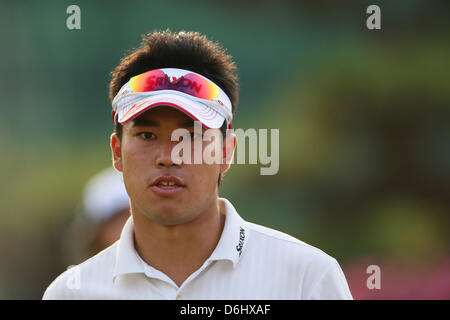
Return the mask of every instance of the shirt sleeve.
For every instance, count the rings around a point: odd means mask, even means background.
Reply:
[[[342,270],[337,261],[333,258],[326,269],[324,273],[318,278],[313,287],[307,299],[316,300],[353,300],[353,298],[344,274]]]
[[[63,273],[56,278],[48,287],[45,291],[42,300],[58,300],[75,299],[75,293],[77,288],[73,284],[74,281],[71,278],[70,270]]]

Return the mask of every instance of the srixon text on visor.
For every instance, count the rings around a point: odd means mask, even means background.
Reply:
[[[172,80],[170,80],[169,76],[166,75],[165,77],[159,76],[160,77],[152,76],[147,78],[146,83],[148,85],[153,86],[166,85],[170,85],[188,87],[191,89],[195,89],[198,93],[203,85],[198,83],[189,79],[185,78],[182,76],[178,78],[174,76],[170,78],[172,78]]]

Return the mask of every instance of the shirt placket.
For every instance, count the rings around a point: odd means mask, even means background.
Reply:
[[[191,298],[186,296],[186,286],[187,286],[193,281],[194,281],[197,276],[208,267],[210,266],[210,264],[214,261],[208,260],[204,262],[204,264],[187,278],[179,288],[178,288],[176,293],[172,299],[176,300],[191,299]]]

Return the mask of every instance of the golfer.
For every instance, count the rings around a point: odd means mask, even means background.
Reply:
[[[230,200],[219,197],[218,189],[223,174],[229,169],[237,138],[230,130],[238,99],[238,82],[235,63],[220,45],[195,32],[172,32],[167,30],[145,34],[141,46],[122,60],[112,73],[110,88],[115,128],[110,140],[113,167],[123,174],[123,179],[130,201],[131,216],[125,224],[119,240],[106,249],[56,278],[45,291],[43,299],[269,299],[352,299],[345,277],[337,261],[322,251],[284,233],[243,220]],[[196,123],[201,123],[202,132],[220,132],[222,139],[212,139],[201,144],[202,150],[220,150],[218,163],[192,162],[185,152],[191,150],[193,159],[195,142],[191,144],[192,150],[183,149],[183,162],[173,156],[173,149],[182,142],[173,139],[173,132],[185,132],[182,141],[197,141],[203,137],[195,132]]]

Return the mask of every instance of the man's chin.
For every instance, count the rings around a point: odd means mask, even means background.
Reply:
[[[145,213],[145,216],[152,221],[159,224],[167,226],[173,226],[186,223],[190,221],[183,210],[178,208],[170,208],[166,207],[164,208],[159,208],[155,210],[157,208],[152,208],[151,212]]]

